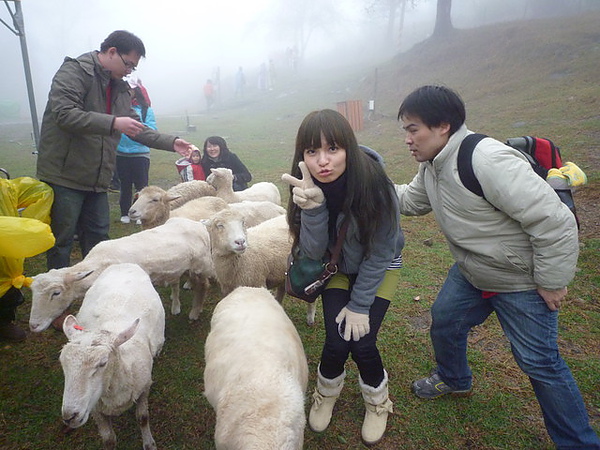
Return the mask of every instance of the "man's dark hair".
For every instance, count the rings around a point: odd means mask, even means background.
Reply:
[[[466,117],[465,104],[457,93],[451,89],[443,86],[433,85],[426,85],[416,89],[405,98],[399,109],[398,116],[398,120],[405,116],[414,116],[419,118],[429,128],[440,126],[443,122],[450,124],[450,135],[454,134],[465,122]]]
[[[123,30],[118,30],[111,33],[102,43],[100,49],[101,52],[106,52],[110,47],[115,47],[120,54],[127,54],[134,50],[141,57],[145,57],[145,47],[141,39],[130,32]]]

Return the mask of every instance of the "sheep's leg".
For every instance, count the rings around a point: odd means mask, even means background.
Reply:
[[[308,303],[307,306],[307,310],[306,319],[308,326],[313,326],[315,322],[316,306],[316,302],[312,302],[314,303]]]
[[[180,295],[180,282],[178,279],[177,282],[170,284],[171,288],[171,314],[177,315],[181,312]]]
[[[313,326],[315,322],[316,308],[316,302],[311,303],[307,303],[307,308],[306,321],[308,326]],[[277,287],[275,298],[281,305],[285,294],[285,285],[281,285]]]
[[[275,297],[277,301],[278,301],[281,305],[286,292],[285,289],[285,285],[283,284],[281,285],[279,285],[276,289],[276,293]]]
[[[116,435],[112,426],[112,420],[110,416],[103,414],[99,412],[93,412],[93,418],[97,425],[99,433],[103,442],[104,450],[112,450],[116,449]]]
[[[190,277],[189,280],[192,286],[193,296],[192,303],[192,307],[189,314],[189,319],[193,321],[198,320],[199,316],[202,311],[206,296],[209,286],[209,282],[208,278],[203,275],[199,274],[190,273]]]
[[[192,289],[192,285],[190,280],[189,277],[189,271],[185,273],[188,275],[188,280],[187,278],[183,284],[182,289],[186,290],[190,290]]]
[[[155,450],[158,449],[151,433],[149,419],[148,400],[149,390],[147,389],[139,397],[136,404],[136,417],[142,436],[144,450]]]

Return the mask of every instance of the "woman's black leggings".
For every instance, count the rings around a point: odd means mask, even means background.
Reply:
[[[363,382],[372,387],[378,387],[384,379],[383,365],[379,351],[376,344],[378,331],[389,306],[390,302],[377,296],[369,311],[370,332],[359,340],[345,341],[338,331],[338,324],[334,321],[342,308],[348,304],[351,291],[342,289],[333,288],[325,290],[322,296],[324,321],[325,325],[326,337],[322,352],[320,366],[320,372],[323,377],[333,379],[342,374],[349,354],[357,365]]]

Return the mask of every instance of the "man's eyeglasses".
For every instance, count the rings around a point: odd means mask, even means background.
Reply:
[[[133,63],[129,61],[124,60],[124,59],[121,54],[117,52],[122,61],[124,65],[128,70],[135,71],[137,68],[137,66]]]

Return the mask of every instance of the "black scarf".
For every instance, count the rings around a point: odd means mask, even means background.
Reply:
[[[327,208],[329,212],[329,220],[328,224],[330,240],[335,240],[337,236],[336,224],[339,213],[342,211],[346,198],[347,190],[347,172],[344,172],[340,177],[333,181],[328,183],[322,183],[315,179],[314,182],[323,191],[327,204]]]

